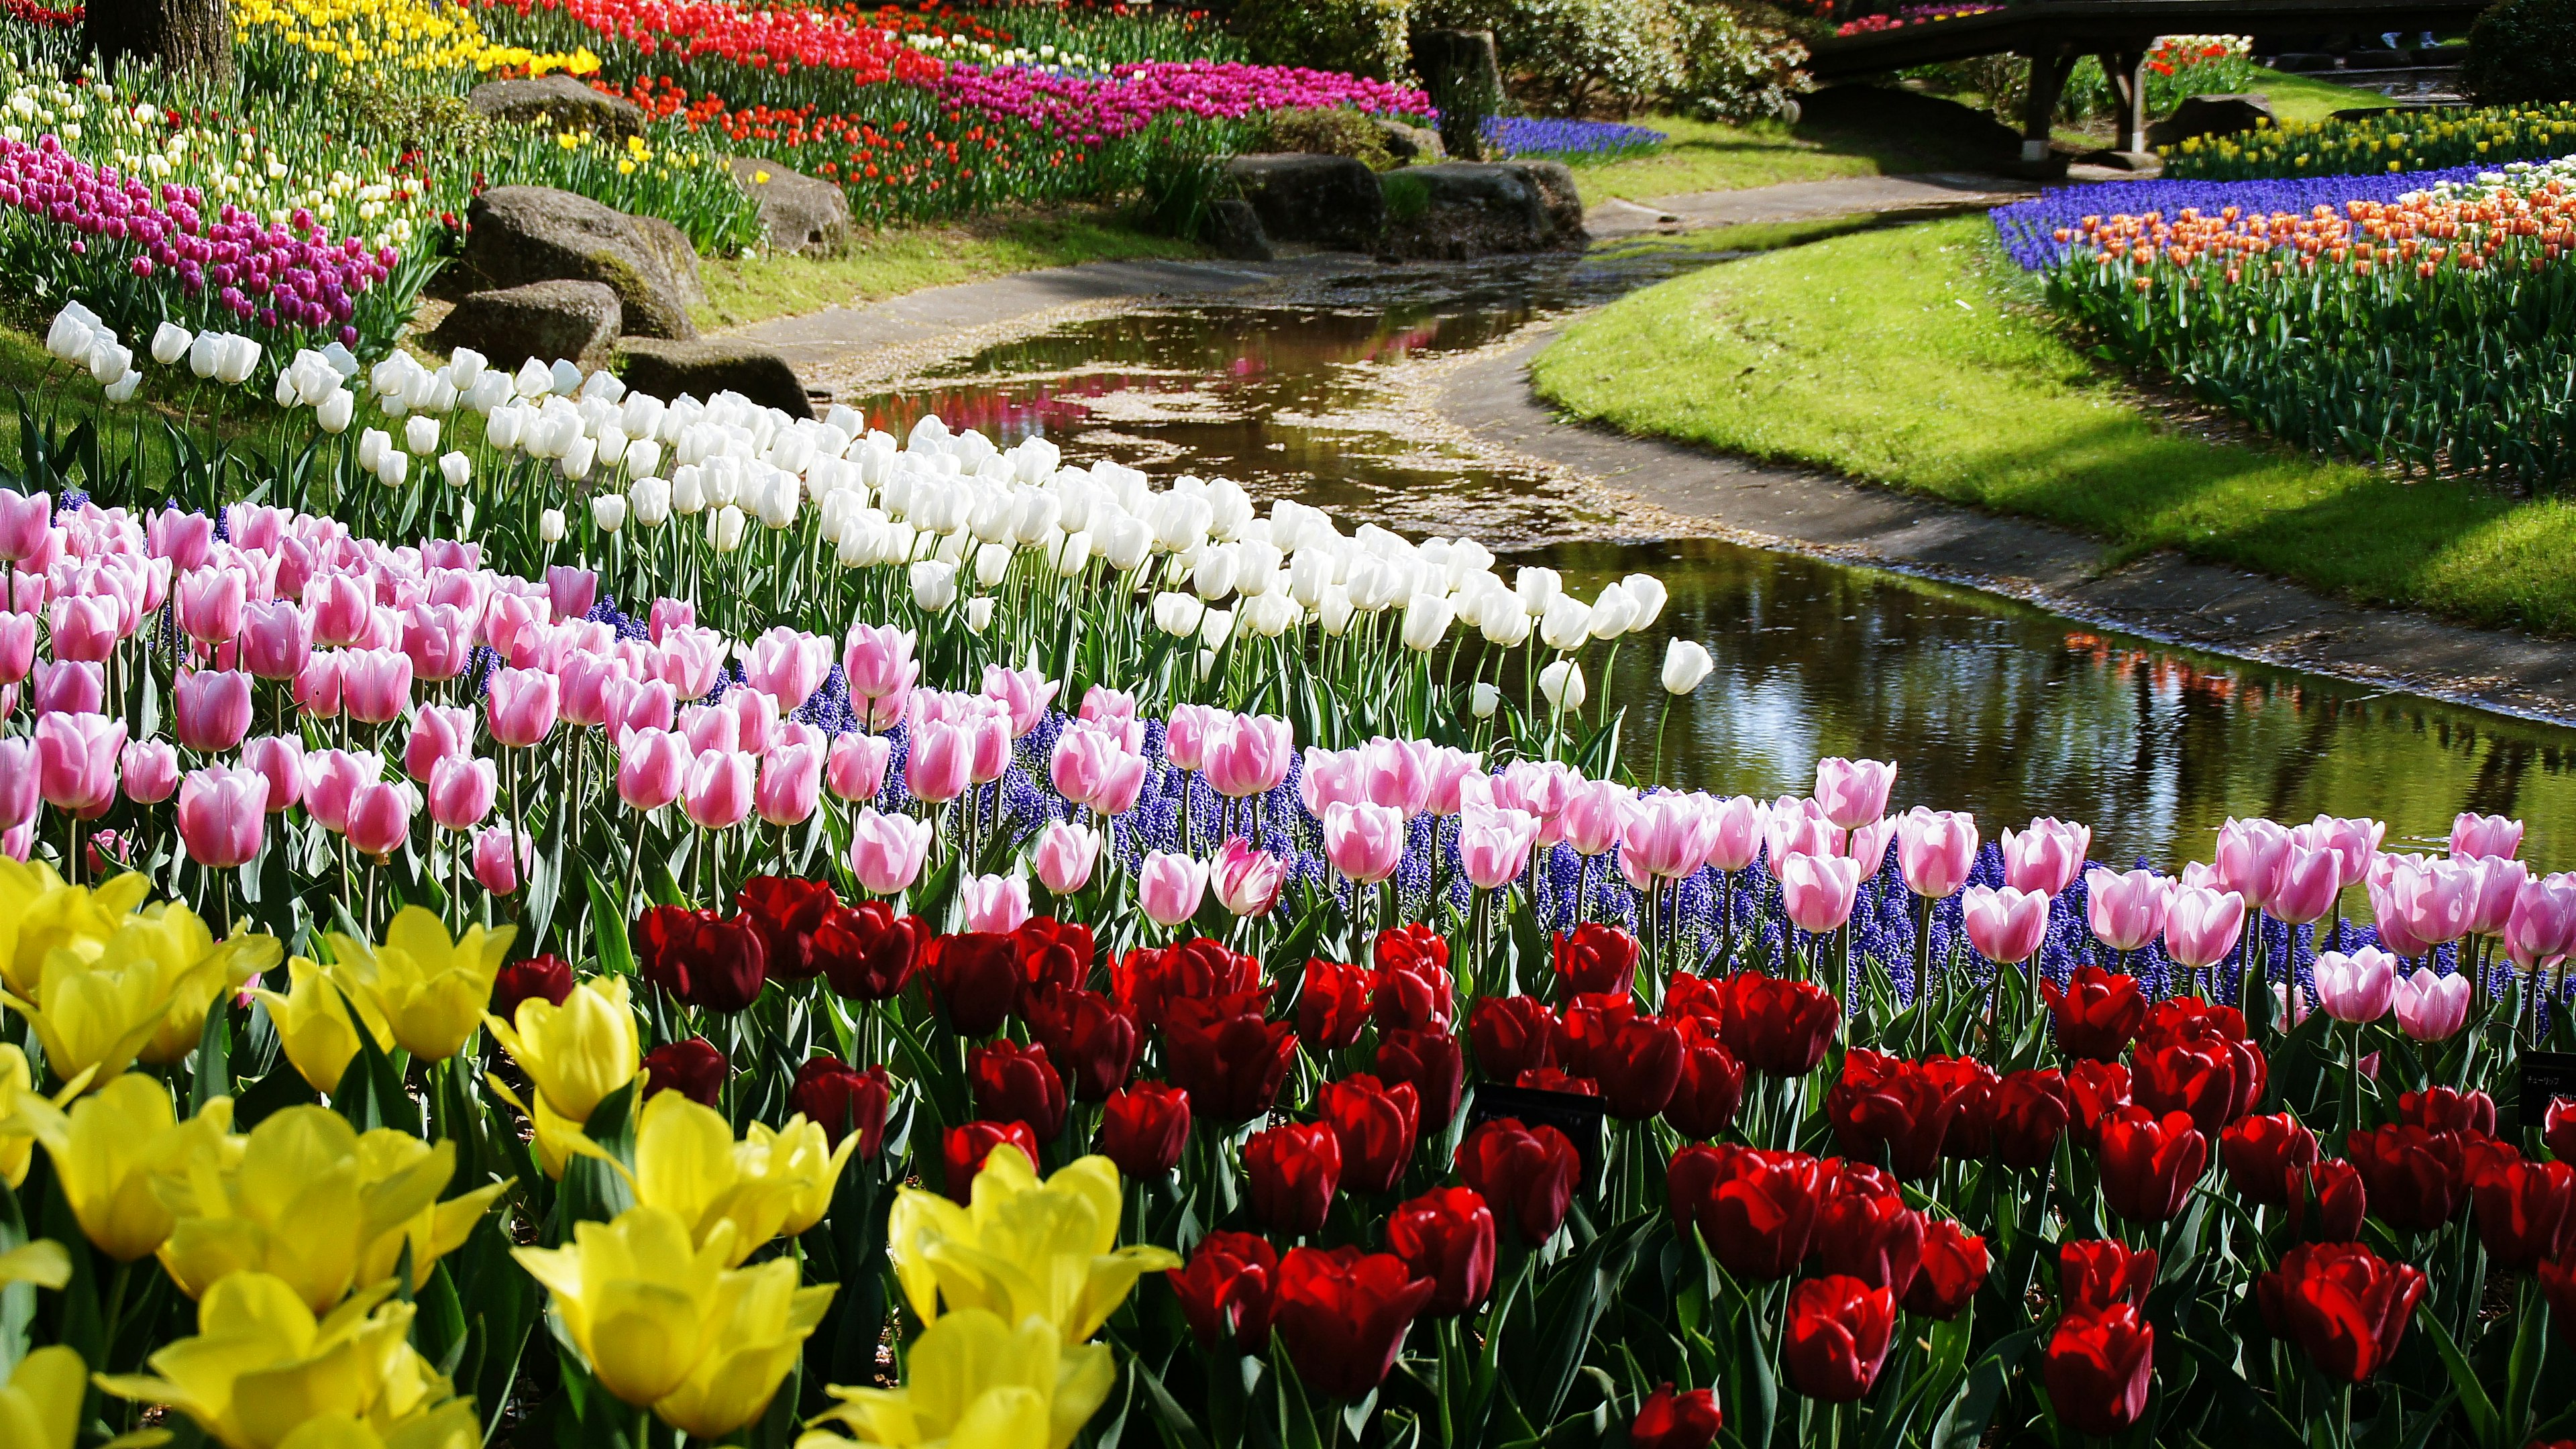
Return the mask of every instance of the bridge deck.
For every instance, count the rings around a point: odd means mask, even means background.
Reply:
[[[1820,80],[1833,81],[1997,52],[2086,54],[2138,49],[2158,35],[2269,31],[2378,33],[2464,27],[2493,0],[2039,0],[1994,12],[1822,40],[1815,45],[1808,69]]]

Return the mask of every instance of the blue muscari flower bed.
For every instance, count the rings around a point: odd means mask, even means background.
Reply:
[[[1659,147],[1668,139],[1667,134],[1639,126],[1578,120],[1496,116],[1485,118],[1479,131],[1487,149],[1501,156],[1549,156],[1587,160],[1610,159]]]
[[[2099,183],[2050,189],[2037,198],[1993,209],[1991,215],[2007,254],[2025,270],[2043,270],[2059,263],[2068,248],[2054,239],[2056,229],[2078,227],[2084,216],[2160,212],[2169,217],[2188,207],[2211,213],[2231,205],[2247,212],[2306,213],[2321,204],[2341,212],[2347,201],[2386,202],[2442,182],[2467,182],[2498,168],[2491,164],[2395,173],[2275,179],[2221,180],[2148,180]]]

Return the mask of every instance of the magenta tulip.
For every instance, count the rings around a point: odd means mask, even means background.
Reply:
[[[176,810],[178,832],[190,859],[211,868],[228,869],[245,865],[258,856],[264,838],[268,781],[259,771],[247,768],[220,767],[191,771],[179,788]]]
[[[593,607],[597,595],[598,577],[594,571],[566,565],[549,565],[545,572],[545,586],[554,618],[557,622],[585,617]]]
[[[182,674],[175,683],[173,704],[175,732],[182,747],[201,752],[229,751],[238,746],[247,733],[252,713],[252,678],[245,672],[217,670],[196,670]]]

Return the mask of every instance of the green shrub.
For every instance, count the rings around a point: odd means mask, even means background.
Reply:
[[[1417,26],[1492,30],[1508,87],[1521,106],[1540,114],[1575,115],[1604,111],[1624,113],[1679,91],[1689,75],[1683,58],[1687,27],[1673,0],[1419,0],[1413,15]]]
[[[2462,75],[2463,86],[2476,100],[2488,105],[2540,103],[2576,100],[2576,0],[2503,0],[2476,20],[2469,35],[2469,54]]]
[[[1408,37],[1413,20],[1411,0],[1246,0],[1234,11],[1234,22],[1255,62],[1340,71],[1381,80],[1400,81],[1409,78]]]
[[[1790,115],[1797,95],[1808,87],[1802,67],[1809,52],[1795,36],[1748,22],[1729,5],[1705,1],[1679,5],[1685,73],[1678,96],[1704,118],[1734,123]]]
[[[1323,154],[1359,159],[1377,172],[1393,169],[1400,163],[1386,144],[1385,135],[1369,117],[1345,107],[1321,109],[1278,108],[1253,117],[1257,150]]]

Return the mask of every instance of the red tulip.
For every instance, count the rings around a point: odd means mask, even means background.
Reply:
[[[1335,1398],[1358,1398],[1377,1388],[1396,1361],[1412,1321],[1438,1288],[1432,1280],[1415,1277],[1401,1260],[1389,1254],[1363,1254],[1354,1246],[1325,1250],[1301,1246],[1290,1250],[1281,1261],[1273,1299],[1272,1330],[1287,1348],[1303,1382]]]
[[[1911,1313],[1938,1320],[1950,1320],[1964,1310],[1984,1284],[1990,1271],[1990,1258],[1982,1237],[1967,1234],[1953,1218],[1931,1220],[1924,1231],[1919,1267],[1903,1299],[1903,1307]]]
[[[834,1056],[816,1056],[800,1067],[790,1091],[790,1107],[822,1127],[828,1140],[835,1148],[853,1130],[859,1134],[858,1158],[873,1161],[881,1146],[892,1084],[884,1066],[873,1066],[862,1073]]]
[[[2294,1192],[2304,1189],[2306,1169],[2318,1161],[2318,1145],[2312,1132],[2288,1114],[2248,1116],[2228,1126],[2221,1135],[2221,1155],[2229,1178],[2239,1194],[2251,1204],[2285,1206]]]
[[[1972,1057],[1947,1056],[1926,1058],[1919,1064],[1922,1075],[1940,1089],[1949,1103],[1950,1118],[1941,1140],[1941,1156],[1957,1160],[1982,1161],[1993,1155],[1994,1097],[2001,1082],[1992,1068]]]
[[[2133,1055],[2133,1092],[2136,1105],[2159,1116],[2176,1112],[2188,1115],[2201,1132],[2215,1135],[2228,1120],[2239,1097],[2238,1060],[2231,1043],[2214,1036],[2198,1036],[2151,1047],[2141,1042]]]
[[[2326,1158],[2306,1168],[2296,1179],[2297,1189],[2285,1206],[2285,1220],[2292,1239],[2335,1242],[2352,1241],[2359,1237],[2367,1206],[2367,1195],[2363,1179],[2350,1161]],[[2317,1215],[2313,1229],[2307,1226],[2307,1216],[2312,1209]]]
[[[1252,1134],[1241,1151],[1247,1179],[1247,1197],[1254,1218],[1276,1234],[1292,1237],[1311,1235],[1322,1229],[1339,1182],[1343,1162],[1338,1141],[1329,1124],[1283,1124]]]
[[[2266,1322],[2276,1336],[2296,1341],[2327,1376],[2357,1384],[2367,1381],[2395,1354],[2415,1307],[2426,1290],[2425,1276],[2411,1265],[2389,1263],[2356,1242],[2295,1245],[2284,1253],[2278,1268],[2257,1278],[2256,1299]]]
[[[1810,982],[1778,979],[1746,971],[1727,979],[1721,1036],[1726,1046],[1750,1068],[1775,1076],[1801,1076],[1814,1069],[1842,1023],[1842,1005],[1831,993]]]
[[[1464,1061],[1457,1039],[1446,1030],[1413,1031],[1382,1031],[1375,1059],[1376,1075],[1386,1082],[1410,1082],[1419,1098],[1421,1130],[1435,1135],[1446,1131],[1458,1110],[1463,1090]]]
[[[630,927],[630,945],[643,978],[690,1006],[727,1013],[743,1010],[759,995],[765,980],[766,950],[758,931],[746,917],[722,918],[712,911],[693,911],[679,906],[661,905],[647,909]]]
[[[2536,1273],[2544,1298],[2561,1323],[2576,1322],[2576,1253],[2557,1261],[2544,1261],[2537,1266]]]
[[[1469,1014],[1469,1032],[1478,1071],[1486,1080],[1512,1082],[1531,1070],[1562,1065],[1561,1051],[1563,1026],[1551,1008],[1536,997],[1524,996],[1488,997],[1479,1000]]]
[[[492,1014],[515,1024],[518,1006],[528,999],[543,999],[559,1007],[568,999],[575,982],[571,964],[558,955],[548,954],[505,964],[496,975],[491,1007]]]
[[[1901,1197],[1864,1192],[1839,1192],[1830,1197],[1817,1215],[1814,1243],[1822,1273],[1849,1276],[1868,1284],[1892,1288],[1900,1298],[1909,1292],[1922,1257],[1925,1229],[1922,1215],[1905,1205]]]
[[[1592,1078],[1570,1076],[1556,1067],[1541,1067],[1522,1072],[1512,1085],[1528,1089],[1594,1097],[1601,1096],[1600,1084]]]
[[[1191,1122],[1188,1096],[1177,1088],[1158,1082],[1144,1081],[1109,1096],[1104,1103],[1099,1147],[1128,1179],[1159,1180],[1169,1174],[1181,1158]]]
[[[1896,1316],[1895,1295],[1885,1287],[1872,1287],[1854,1278],[1834,1275],[1799,1281],[1791,1290],[1781,1363],[1791,1387],[1810,1398],[1833,1403],[1854,1402],[1866,1395],[1879,1373],[1892,1340]]]
[[[1022,1011],[1032,1037],[1045,1046],[1048,1058],[1069,1076],[1075,1101],[1100,1102],[1128,1080],[1142,1048],[1140,1029],[1106,994],[1051,983],[1023,994]]]
[[[1642,1403],[1627,1436],[1632,1449],[1710,1449],[1723,1425],[1723,1415],[1711,1389],[1694,1389],[1676,1393],[1673,1384],[1666,1381]]]
[[[1341,1186],[1355,1192],[1382,1193],[1392,1189],[1411,1159],[1417,1140],[1418,1096],[1410,1083],[1383,1084],[1375,1077],[1363,1074],[1324,1084],[1317,1090],[1316,1107],[1321,1119],[1330,1126],[1340,1146]]]
[[[1258,992],[1205,1001],[1192,998],[1177,998],[1166,1032],[1165,1060],[1168,1079],[1189,1094],[1194,1117],[1220,1125],[1238,1123],[1266,1113],[1275,1101],[1296,1048],[1293,1030],[1287,1023],[1266,1021]]]
[[[1462,1178],[1512,1224],[1524,1242],[1533,1247],[1542,1245],[1554,1235],[1567,1213],[1580,1170],[1580,1158],[1570,1140],[1559,1129],[1544,1125],[1531,1130],[1515,1119],[1489,1119],[1469,1131],[1456,1152],[1456,1166]]]
[[[2098,1147],[2101,1126],[2107,1119],[2131,1104],[2132,1079],[2128,1068],[2116,1063],[2104,1063],[2087,1060],[2074,1063],[2064,1072],[2064,1096],[2069,1115],[2068,1125],[2079,1145],[2088,1149]]]
[[[2346,1156],[2364,1181],[2371,1211],[2394,1230],[2411,1233],[2432,1231],[2456,1217],[2468,1196],[2462,1140],[2451,1132],[2432,1132],[2411,1124],[2390,1124],[2368,1133],[2353,1131],[2346,1136]]]
[[[783,980],[808,980],[820,972],[822,963],[815,959],[813,937],[841,907],[838,895],[827,881],[760,875],[747,881],[737,890],[736,905],[762,935],[770,975]]]
[[[2128,1107],[2102,1124],[2099,1163],[2103,1197],[2114,1213],[2135,1223],[2164,1222],[2175,1216],[2207,1166],[2208,1146],[2189,1116],[2175,1111],[2160,1118],[2141,1107]]]
[[[1373,944],[1373,964],[1380,973],[1396,970],[1436,974],[1445,978],[1449,970],[1449,944],[1427,925],[1411,923],[1403,926],[1380,931]]]
[[[1370,974],[1357,966],[1314,958],[1307,962],[1297,1004],[1297,1032],[1309,1051],[1318,1054],[1345,1048],[1356,1042],[1369,1017],[1371,1001]]]
[[[1991,1110],[1992,1149],[1997,1161],[2008,1167],[2026,1169],[2048,1165],[2071,1120],[2065,1075],[2055,1070],[2023,1070],[2006,1075],[1996,1087]]]
[[[977,1112],[987,1120],[1025,1123],[1039,1141],[1052,1140],[1061,1133],[1067,1110],[1065,1086],[1042,1045],[1022,1045],[1005,1039],[975,1047],[968,1053],[968,1076]]]
[[[965,932],[930,939],[924,957],[930,993],[941,1022],[960,1037],[987,1038],[1000,1030],[1018,1001],[1019,983],[1017,946],[1010,934],[993,932]]]
[[[2543,1135],[2544,1146],[2559,1160],[2576,1163],[2576,1097],[2552,1097],[2545,1111]]]
[[[641,1065],[648,1074],[646,1100],[664,1090],[676,1090],[689,1099],[710,1107],[716,1106],[729,1076],[729,1065],[723,1053],[704,1037],[691,1037],[654,1048],[642,1056]]]
[[[1237,996],[1260,988],[1263,976],[1255,958],[1230,951],[1211,938],[1195,937],[1168,947],[1134,949],[1112,967],[1113,996],[1149,1031],[1164,1029],[1170,1002],[1180,999],[1210,1001]]]
[[[1724,1014],[1723,982],[1676,970],[1666,981],[1662,1014],[1671,1020],[1696,1019],[1713,1031],[1721,1026]]]
[[[2242,1012],[2236,1008],[2212,1003],[2200,997],[2183,995],[2168,997],[2151,1005],[2138,1031],[2137,1042],[2151,1047],[2193,1035],[2212,1033],[2231,1041],[2244,1041],[2249,1038]]]
[[[2120,1304],[2104,1309],[2062,1316],[2049,1342],[2042,1371],[2050,1403],[2060,1421],[2081,1434],[2100,1436],[2114,1435],[2132,1427],[2143,1413],[2152,1390],[2153,1330],[2132,1305]]]
[[[1090,984],[1096,948],[1093,932],[1087,925],[1034,915],[1010,933],[1018,961],[1018,974],[1023,1002],[1032,993],[1052,985],[1068,989],[1084,989]]]
[[[907,986],[920,964],[933,933],[918,916],[899,916],[883,901],[866,901],[834,913],[817,929],[809,944],[815,963],[835,993],[849,1000],[878,1001],[892,998]]]
[[[1267,1239],[1249,1233],[1216,1230],[1201,1241],[1184,1268],[1165,1271],[1199,1345],[1211,1350],[1229,1338],[1239,1354],[1258,1355],[1267,1349],[1279,1256]]]
[[[947,1196],[960,1203],[970,1203],[972,1181],[982,1170],[991,1151],[1006,1144],[1019,1150],[1033,1168],[1039,1163],[1037,1141],[1025,1122],[974,1121],[949,1129],[942,1142]]]
[[[1683,1067],[1683,1044],[1680,1031],[1669,1020],[1630,1015],[1618,1020],[1605,1047],[1591,1053],[1583,1069],[1598,1082],[1610,1115],[1626,1121],[1645,1120],[1663,1112],[1674,1096]]]
[[[1808,1254],[1824,1194],[1824,1176],[1818,1160],[1800,1153],[1768,1151],[1726,1144],[1682,1147],[1668,1169],[1668,1202],[1677,1233],[1696,1226],[1708,1250],[1737,1277],[1775,1279],[1787,1277]]]
[[[2398,1120],[2434,1132],[2471,1133],[2493,1137],[2496,1124],[2496,1104],[2485,1091],[2474,1089],[2464,1093],[2447,1087],[2435,1086],[2398,1095]]]
[[[1627,993],[1635,989],[1635,967],[1642,951],[1636,938],[1614,926],[1587,922],[1553,937],[1553,962],[1561,994]]]
[[[2059,1282],[2061,1311],[2068,1314],[2097,1312],[2118,1304],[2142,1308],[2157,1278],[2159,1256],[2154,1249],[2134,1249],[2116,1239],[2065,1241],[2059,1247]]]
[[[1442,1187],[1400,1204],[1385,1225],[1387,1246],[1417,1278],[1433,1280],[1436,1289],[1421,1311],[1434,1316],[1453,1316],[1480,1308],[1490,1294],[1496,1254],[1496,1224],[1484,1198],[1470,1187]]]
[[[1720,1135],[1732,1125],[1743,1096],[1745,1069],[1704,1020],[1686,1016],[1677,1023],[1683,1048],[1680,1076],[1672,1097],[1664,1110],[1664,1120],[1687,1138],[1706,1140]]]
[[[1921,1181],[1936,1168],[1952,1108],[1950,1097],[1916,1063],[1857,1046],[1847,1054],[1840,1076],[1826,1096],[1826,1111],[1843,1151],[1870,1163],[1886,1162],[1900,1180]]]
[[[1421,925],[1381,932],[1375,949],[1376,967],[1371,983],[1372,1010],[1381,1031],[1446,1031],[1452,1024],[1454,1008],[1454,982],[1447,967],[1447,943]]]
[[[2147,1013],[2147,1004],[2134,977],[2089,965],[2076,967],[2064,989],[2043,978],[2039,990],[2053,1018],[2058,1047],[2070,1056],[2105,1061],[2117,1060],[2135,1037]]]
[[[2496,1165],[2479,1176],[2473,1188],[2474,1218],[2493,1268],[2509,1272],[2531,1268],[2544,1259],[2557,1259],[2576,1243],[2576,1167],[2563,1162],[2512,1161]]]

